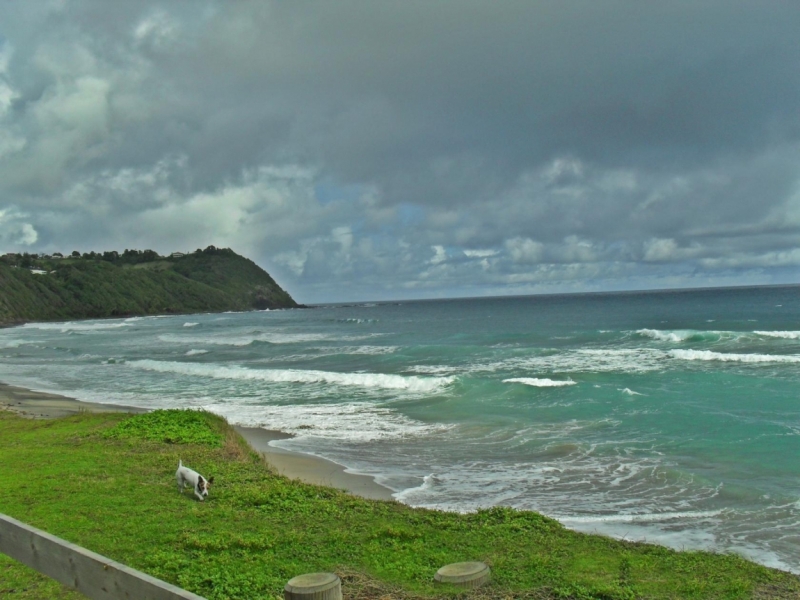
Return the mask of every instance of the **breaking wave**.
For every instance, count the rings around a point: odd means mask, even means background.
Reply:
[[[303,437],[323,438],[361,442],[422,436],[447,430],[450,426],[442,424],[427,424],[405,416],[392,409],[368,403],[352,403],[297,405],[259,405],[241,406],[211,403],[202,408],[224,416],[234,423],[249,426],[278,430],[296,435],[295,439],[272,443],[277,446],[297,450],[297,442]]]
[[[707,331],[693,330],[671,330],[639,329],[635,333],[641,336],[662,342],[678,343],[691,342],[714,342],[737,341],[744,339],[755,340],[760,337],[794,340],[800,339],[800,331],[770,331],[758,330],[750,332],[728,331],[711,330]]]
[[[761,336],[775,338],[788,339],[795,340],[800,339],[800,331],[754,331],[754,333]]]
[[[167,343],[221,345],[239,347],[247,346],[255,343],[286,344],[323,341],[330,338],[325,334],[305,334],[272,332],[268,333],[257,332],[239,335],[213,336],[169,334],[158,335],[158,339]]]
[[[621,392],[631,396],[643,396],[644,394],[637,392],[626,387],[627,388],[619,389]]]
[[[715,361],[730,362],[753,363],[800,363],[800,355],[778,355],[756,354],[723,353],[704,350],[687,350],[677,349],[668,351],[668,355],[673,358],[692,361]]]
[[[584,516],[565,516],[556,518],[563,522],[572,524],[583,523],[635,523],[640,522],[645,523],[662,522],[674,520],[697,519],[705,519],[714,518],[720,516],[725,511],[721,510],[672,512],[633,514],[616,514]]]
[[[58,331],[65,333],[75,331],[93,331],[117,329],[129,327],[133,324],[128,320],[124,321],[82,322],[46,323],[27,323],[21,326],[24,329],[32,329]]]
[[[753,337],[746,332],[726,331],[711,330],[707,331],[695,330],[671,330],[639,329],[635,333],[641,336],[649,338],[656,341],[673,343],[696,342],[710,342],[733,341],[746,336]]]
[[[129,361],[128,366],[145,370],[183,375],[207,377],[218,379],[253,380],[274,383],[327,384],[355,387],[406,391],[429,394],[438,393],[454,381],[452,377],[424,377],[368,373],[342,373],[312,370],[280,369],[251,369],[235,366],[221,366],[213,364],[203,364],[147,360]]]
[[[576,382],[572,380],[554,380],[547,378],[526,378],[512,378],[503,380],[503,383],[518,383],[535,387],[559,387],[576,385]]]

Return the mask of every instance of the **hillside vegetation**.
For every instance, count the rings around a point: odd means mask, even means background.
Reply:
[[[131,316],[159,314],[229,311],[275,308],[290,308],[299,306],[266,272],[250,260],[228,249],[210,247],[188,254],[163,257],[152,251],[127,250],[121,254],[114,252],[45,256],[8,254],[0,258],[0,325],[34,321]]]

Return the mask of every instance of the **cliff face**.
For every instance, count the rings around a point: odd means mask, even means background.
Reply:
[[[60,320],[178,313],[235,311],[272,308],[292,308],[300,306],[266,272],[250,260],[227,249],[208,248],[182,256],[162,257],[151,251],[127,251],[121,255],[114,252],[61,258],[7,255],[0,260],[0,324],[10,324],[28,321]]]

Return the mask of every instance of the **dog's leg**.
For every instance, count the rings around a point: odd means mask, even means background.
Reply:
[[[181,471],[182,467],[182,460],[179,460],[179,465],[177,470],[175,474],[176,478],[176,481],[179,493],[183,493],[183,485],[184,479]]]

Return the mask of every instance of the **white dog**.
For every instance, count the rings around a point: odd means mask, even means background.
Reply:
[[[208,496],[209,488],[215,479],[212,477],[207,480],[195,471],[182,465],[182,461],[179,459],[179,465],[176,473],[176,477],[179,493],[183,491],[188,483],[193,487],[194,493],[201,502]]]

